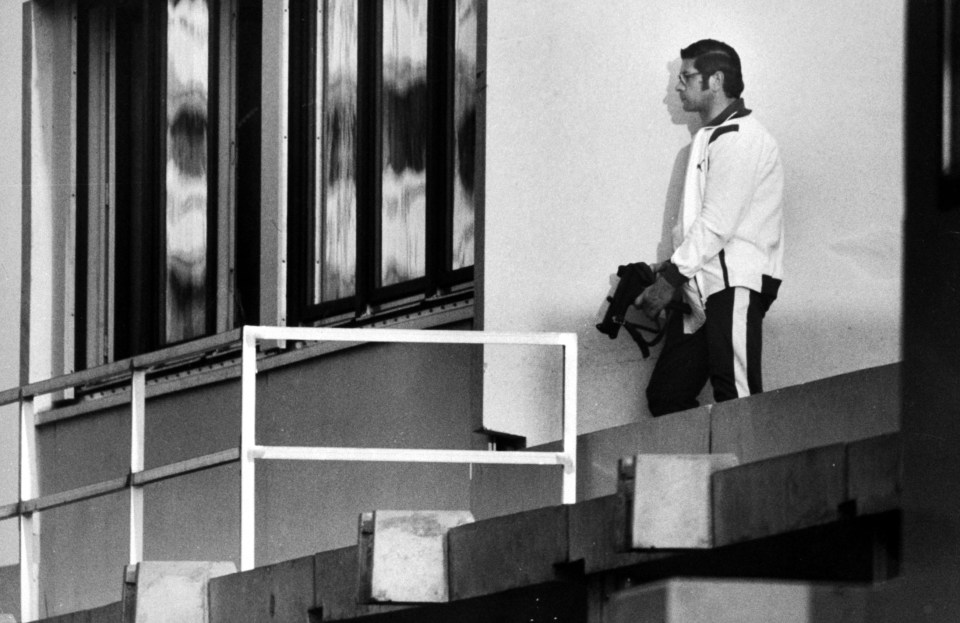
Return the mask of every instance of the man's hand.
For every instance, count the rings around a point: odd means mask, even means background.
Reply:
[[[647,288],[636,298],[634,305],[639,308],[650,318],[656,320],[670,302],[680,298],[680,287],[686,282],[686,278],[681,274],[676,266],[668,260],[654,265],[653,271],[657,274],[654,283]]]
[[[643,291],[637,298],[634,305],[642,310],[650,319],[657,319],[665,308],[675,297],[677,290],[662,274],[658,274],[654,283]]]

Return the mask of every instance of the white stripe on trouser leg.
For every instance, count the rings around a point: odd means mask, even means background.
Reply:
[[[732,340],[734,360],[734,377],[738,397],[743,397],[751,395],[748,380],[747,357],[747,326],[748,310],[750,302],[750,290],[742,287],[734,287],[734,299],[732,315]]]

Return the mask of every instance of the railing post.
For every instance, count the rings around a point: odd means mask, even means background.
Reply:
[[[576,500],[577,422],[577,376],[578,354],[576,335],[564,340],[563,349],[563,406],[563,450],[569,461],[564,467],[562,490],[562,500],[564,504],[574,504]]]
[[[256,347],[257,339],[254,327],[244,327],[243,331],[241,351],[241,424],[240,457],[241,486],[240,497],[240,571],[251,570],[255,564],[255,481],[254,458],[250,452],[256,442],[256,422],[255,418],[256,400]]]
[[[130,466],[131,475],[144,470],[145,462],[145,385],[146,371],[134,369],[132,373],[131,384],[131,443]],[[143,491],[142,487],[133,485],[132,478],[129,484],[130,504],[129,531],[129,564],[133,565],[143,561],[143,524],[144,504]]]
[[[39,548],[40,516],[35,513],[25,513],[21,511],[19,522],[20,526],[20,580],[21,622],[34,621],[39,620]],[[39,491],[37,463],[36,430],[34,412],[34,397],[20,398],[20,469],[19,500],[21,504],[26,501],[38,497]]]

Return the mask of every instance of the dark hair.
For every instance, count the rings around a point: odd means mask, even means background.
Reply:
[[[744,88],[740,58],[732,46],[716,40],[706,39],[696,42],[681,50],[681,60],[693,59],[695,68],[701,73],[701,87],[706,90],[709,77],[718,71],[723,72],[724,76],[723,86],[725,95],[732,98],[739,98]]]

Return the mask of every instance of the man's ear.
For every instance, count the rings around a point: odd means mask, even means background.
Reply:
[[[716,70],[711,76],[710,81],[711,87],[716,84],[715,92],[722,92],[725,78],[724,72],[720,70]]]

